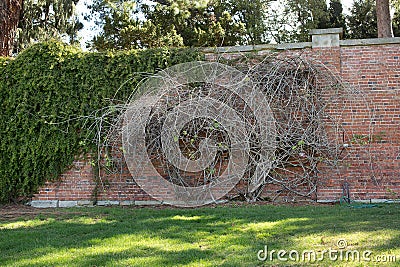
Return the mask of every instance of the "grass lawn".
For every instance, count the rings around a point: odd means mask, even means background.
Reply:
[[[400,258],[400,205],[392,204],[381,205],[371,208],[352,208],[341,206],[310,206],[238,205],[233,204],[228,206],[206,207],[194,209],[162,208],[103,207],[37,210],[33,208],[16,216],[4,216],[0,209],[0,266],[399,266]],[[277,251],[272,255],[273,262],[269,258],[271,250],[286,250],[280,257],[289,259],[285,262],[277,259]],[[308,251],[315,251],[317,259],[324,255],[324,260],[310,263]],[[263,261],[258,259],[257,254],[263,258],[265,245],[268,249],[268,258]],[[344,259],[340,260],[338,240],[342,240],[339,246],[347,246],[341,251]],[[352,260],[358,254],[351,255],[356,249],[360,254],[360,261]],[[397,262],[377,262],[377,260],[385,261],[393,261],[392,255],[397,256]],[[296,257],[295,249],[299,255],[299,261],[295,261]],[[332,254],[322,252],[330,249]]]

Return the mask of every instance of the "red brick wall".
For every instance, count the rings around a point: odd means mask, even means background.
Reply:
[[[343,46],[331,48],[306,48],[302,50],[288,50],[282,53],[301,53],[323,63],[354,90],[349,94],[350,98],[354,92],[351,108],[343,108],[341,115],[342,126],[345,130],[345,141],[351,144],[345,150],[345,157],[336,170],[322,168],[317,191],[313,198],[320,201],[329,200],[338,200],[342,195],[343,183],[348,182],[351,198],[360,200],[377,199],[391,199],[400,197],[400,43],[363,46]],[[115,174],[108,174],[103,171],[100,186],[96,186],[93,170],[88,161],[80,159],[75,162],[71,169],[60,177],[60,181],[46,184],[33,198],[33,200],[92,200],[133,201],[152,200],[135,182],[129,173],[123,160],[119,161],[117,168],[121,170]],[[266,188],[264,194],[271,197],[275,195],[279,188],[272,186]],[[355,137],[361,139],[365,137],[366,143],[360,144],[353,142]],[[209,59],[213,59],[213,55],[208,55]],[[229,57],[238,56],[230,53]]]
[[[43,201],[50,200],[59,200],[63,201],[76,200],[80,200],[84,201],[93,199],[93,192],[96,184],[93,178],[93,169],[89,159],[80,158],[75,160],[70,170],[61,175],[60,180],[56,182],[46,182],[45,184],[33,198],[33,200],[39,200]]]
[[[340,47],[340,74],[343,80],[359,90],[365,100],[356,110],[355,114],[346,113],[344,118],[350,121],[348,127],[354,133],[365,135],[370,135],[371,141],[367,146],[360,147],[354,146],[349,152],[353,167],[349,169],[342,179],[346,178],[350,186],[351,197],[355,199],[398,198],[400,193],[400,87],[400,44],[388,44],[384,45]],[[332,189],[338,189],[337,181],[330,187],[320,187],[319,198],[332,198],[341,194],[332,195]]]

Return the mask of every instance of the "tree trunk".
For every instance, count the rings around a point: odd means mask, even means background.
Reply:
[[[0,56],[10,56],[13,48],[15,35],[20,17],[21,12],[23,4],[23,0],[0,0]]]
[[[376,0],[377,23],[378,29],[378,38],[393,37],[393,34],[391,21],[389,4],[389,0]]]

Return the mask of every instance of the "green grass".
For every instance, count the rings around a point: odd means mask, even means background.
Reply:
[[[340,206],[288,206],[256,205],[221,207],[207,207],[195,209],[167,209],[106,207],[63,209],[53,211],[45,210],[46,214],[25,215],[16,219],[5,219],[0,217],[0,266],[289,266],[397,266],[400,261],[400,206],[392,204],[371,208],[357,209]],[[324,261],[313,264],[307,261],[278,261],[275,253],[274,262],[257,260],[257,252],[267,246],[269,250],[298,250],[300,254],[304,249],[319,252],[329,249],[337,249],[337,241],[344,238],[348,244],[345,250],[372,251],[371,259],[379,255],[397,255],[397,263],[383,263],[359,261],[329,261],[327,253]]]

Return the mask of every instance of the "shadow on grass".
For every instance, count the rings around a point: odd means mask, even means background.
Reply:
[[[335,246],[335,242],[340,238],[346,238],[351,248],[369,249],[379,252],[391,251],[400,247],[400,207],[396,205],[384,205],[380,207],[368,209],[353,209],[337,206],[309,206],[308,207],[268,206],[225,207],[190,209],[161,209],[98,208],[80,209],[80,215],[76,214],[77,209],[67,209],[63,215],[39,215],[34,219],[12,222],[0,220],[0,266],[158,266],[253,266],[271,263],[261,262],[257,259],[257,252],[266,245],[273,249],[321,249]],[[330,266],[329,262],[323,263],[318,266]]]

